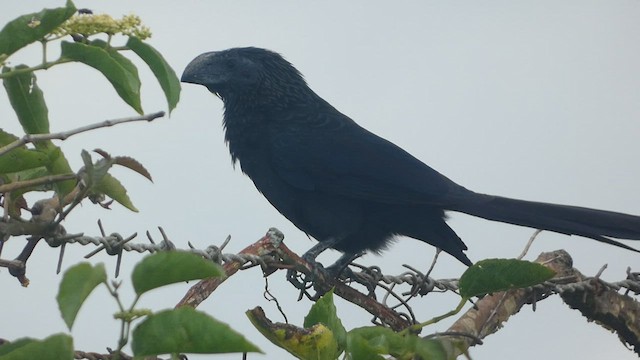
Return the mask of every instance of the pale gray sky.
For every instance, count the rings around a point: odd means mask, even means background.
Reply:
[[[447,1],[382,2],[378,1],[210,1],[98,2],[77,0],[75,5],[118,16],[132,12],[140,15],[155,34],[150,41],[179,73],[194,56],[203,52],[241,46],[260,46],[279,52],[297,66],[317,93],[363,126],[391,140],[457,182],[476,191],[526,199],[579,205],[640,214],[639,186],[640,82],[640,4],[636,1]],[[264,200],[245,176],[232,169],[221,129],[222,103],[202,87],[185,86],[180,104],[171,117],[154,123],[124,125],[74,137],[61,145],[75,168],[80,166],[79,150],[100,147],[115,155],[129,155],[141,161],[154,176],[154,185],[122,169],[117,172],[141,213],[133,214],[116,205],[110,213],[85,203],[65,224],[69,232],[99,233],[95,221],[101,217],[108,232],[143,233],[161,224],[177,246],[220,244],[229,233],[233,238],[227,250],[235,253],[257,239],[272,225],[285,232],[287,245],[301,254],[313,244]],[[554,298],[540,303],[534,314],[529,306],[471,353],[474,359],[518,358],[599,359],[636,359],[612,334],[589,322]],[[42,337],[65,330],[54,301],[60,277],[54,274],[58,251],[40,245],[29,265],[30,288],[24,289],[5,271],[0,272],[0,285],[3,295],[0,337],[11,339],[26,335]],[[54,132],[105,119],[134,115],[97,71],[78,65],[64,65],[38,75],[48,103]],[[250,359],[280,359],[285,354],[255,332],[243,312],[260,304],[274,321],[282,321],[274,305],[262,299],[263,285],[259,271],[247,271],[231,279],[199,308],[230,324],[265,350],[267,355],[250,355]],[[530,259],[541,252],[563,248],[571,252],[577,269],[594,275],[603,264],[609,264],[604,279],[621,280],[628,265],[637,271],[638,255],[586,239],[543,233],[530,251]],[[517,256],[533,230],[452,214],[450,224],[468,245],[470,259]],[[80,313],[73,332],[77,349],[96,351],[115,346],[118,328],[111,315],[116,308],[103,289],[97,289]],[[365,256],[363,263],[380,265],[386,273],[399,273],[403,263],[426,269],[435,251],[431,246],[405,238],[381,256]],[[295,301],[296,293],[280,273],[270,278],[270,285],[294,324],[300,324],[311,303]],[[433,294],[413,305],[422,320],[447,311],[458,301],[451,296]],[[24,13],[62,5],[63,1],[7,1],[0,16],[0,24]],[[140,305],[155,309],[172,307],[190,286],[177,285],[149,294]],[[141,67],[144,109],[148,112],[165,109],[164,101],[151,73]],[[369,314],[341,301],[337,308],[347,328],[369,325]],[[440,278],[458,277],[464,268],[449,256],[442,256],[433,275]],[[19,131],[5,97],[0,95],[0,126],[15,132]],[[70,246],[64,266],[72,265],[92,249]],[[126,254],[121,275],[126,290],[130,271],[138,255]],[[3,257],[14,257],[23,244],[12,241],[5,246]],[[33,63],[39,54],[34,47],[13,60]],[[92,261],[104,261],[113,270],[115,260],[99,254]],[[442,331],[450,323],[446,322],[426,331]],[[336,253],[320,258],[329,263]]]

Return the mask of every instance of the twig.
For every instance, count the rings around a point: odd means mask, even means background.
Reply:
[[[522,252],[522,253],[516,258],[520,260],[521,259],[525,256],[536,238],[536,237],[543,231],[539,229],[535,231],[529,239]]]
[[[0,259],[0,267],[13,268],[24,268],[24,264],[22,261],[16,260],[10,260]]]
[[[38,70],[45,70],[55,65],[66,63],[74,61],[70,59],[60,58],[56,60],[49,62],[44,62],[36,66],[18,69],[16,69],[0,74],[0,79],[8,78],[22,74],[27,73],[31,73]],[[4,61],[5,58],[0,57],[0,62]]]
[[[62,174],[58,175],[52,175],[29,180],[18,181],[2,185],[0,185],[0,193],[9,192],[28,187],[32,187],[47,184],[49,184],[62,181],[71,180],[76,178],[76,174]]]
[[[14,149],[29,143],[46,140],[65,140],[69,137],[80,133],[100,128],[113,126],[121,123],[143,121],[151,121],[164,116],[165,112],[163,111],[153,113],[140,116],[108,120],[84,126],[74,129],[57,133],[43,134],[28,134],[19,139],[0,148],[0,156],[5,154]]]

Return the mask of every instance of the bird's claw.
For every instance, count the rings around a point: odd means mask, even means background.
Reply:
[[[331,277],[337,280],[346,284],[352,283],[356,283],[366,287],[369,293],[373,294],[377,285],[376,281],[372,278],[368,276],[364,276],[360,273],[354,272],[350,267],[346,266],[337,263],[328,267],[326,271]]]
[[[324,294],[327,290],[320,290],[315,281],[318,279],[332,279],[334,274],[323,267],[321,263],[317,262],[313,259],[307,258],[307,256],[303,256],[303,258],[309,265],[310,273],[306,274],[299,272],[295,269],[289,269],[287,272],[287,281],[291,283],[295,287],[300,290],[300,294],[298,300],[302,300],[303,295],[314,301]],[[315,287],[316,292],[312,295],[308,290]]]
[[[289,269],[287,272],[287,281],[291,283],[295,287],[300,290],[305,290],[311,287],[312,281],[306,278],[308,277],[294,269]]]
[[[338,262],[326,268],[320,263],[314,260],[303,257],[309,265],[310,272],[307,274],[299,272],[294,269],[287,270],[287,281],[289,282],[300,291],[298,301],[305,297],[313,301],[318,300],[331,286],[322,286],[319,284],[326,284],[332,281],[337,281],[345,283],[357,283],[367,288],[370,294],[375,294],[376,282],[371,278],[356,273],[350,268],[342,263]],[[312,287],[315,291],[312,293],[309,291]],[[320,278],[321,282],[316,281]]]

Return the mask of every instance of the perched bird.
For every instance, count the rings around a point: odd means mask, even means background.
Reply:
[[[445,221],[445,211],[455,211],[491,220],[572,235],[578,235],[631,250],[638,251],[611,238],[640,240],[640,217],[626,214],[580,207],[519,200],[473,192],[457,184],[394,144],[368,131],[340,112],[310,89],[300,72],[279,54],[260,48],[247,47],[204,53],[189,63],[180,79],[184,82],[202,85],[223,100],[225,137],[233,162],[239,162],[242,170],[274,207],[301,230],[320,242],[306,254],[309,261],[328,248],[336,249],[344,253],[342,260],[348,260],[366,251],[378,252],[384,249],[395,236],[402,235],[423,241],[443,250],[467,265],[473,264],[463,252],[468,248]]]

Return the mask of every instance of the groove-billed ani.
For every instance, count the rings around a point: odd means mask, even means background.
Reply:
[[[640,217],[619,213],[579,207],[526,201],[476,193],[455,183],[392,143],[368,131],[337,110],[310,89],[300,73],[279,54],[261,48],[236,48],[223,51],[205,53],[195,58],[184,71],[181,81],[203,85],[223,100],[225,136],[233,161],[239,161],[243,172],[251,178],[257,188],[273,206],[299,228],[320,242],[309,253],[311,259],[328,247],[342,251],[346,258],[368,250],[377,251],[385,248],[394,236],[403,235],[423,241],[443,250],[467,265],[472,263],[463,252],[467,247],[445,221],[445,210],[451,210],[497,221],[590,238],[606,243],[637,251],[610,238],[640,240]]]

